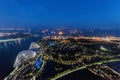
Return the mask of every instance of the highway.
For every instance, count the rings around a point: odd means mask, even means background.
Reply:
[[[85,65],[75,69],[63,72],[57,75],[53,78],[50,79],[52,80],[56,80],[64,76],[76,71],[84,69],[87,67],[94,65],[98,65],[103,64],[103,61],[99,62],[96,62],[91,64]],[[120,59],[110,59],[112,60],[104,61],[104,63],[114,62],[119,61],[120,61]]]

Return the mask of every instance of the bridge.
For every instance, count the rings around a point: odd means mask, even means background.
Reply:
[[[15,38],[17,39],[12,39],[0,40],[0,43],[8,42],[17,41],[21,41],[23,39],[21,38]]]

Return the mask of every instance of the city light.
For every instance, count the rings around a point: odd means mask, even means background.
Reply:
[[[57,33],[60,35],[63,35],[63,32],[61,31]]]

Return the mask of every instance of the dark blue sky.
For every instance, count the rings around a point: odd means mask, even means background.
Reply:
[[[120,0],[0,0],[0,26],[28,26],[44,24],[78,24],[85,25],[92,24],[90,25],[113,24],[119,24],[120,22]]]

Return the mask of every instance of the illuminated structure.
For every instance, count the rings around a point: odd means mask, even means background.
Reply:
[[[43,62],[42,57],[39,57],[35,62],[35,66],[38,71],[42,66]]]
[[[29,49],[31,49],[40,48],[39,44],[38,44],[34,42],[32,42]]]
[[[30,59],[35,57],[36,56],[36,52],[35,52],[32,50],[25,50],[23,51],[22,51],[19,53],[18,54],[14,64],[14,67],[16,67],[20,65],[24,62]]]
[[[57,34],[62,35],[63,35],[63,32],[61,31]]]
[[[100,50],[103,51],[108,51],[108,49],[107,49],[102,46],[100,46]]]
[[[38,44],[34,42],[32,42],[29,49],[27,50],[22,51],[19,53],[18,54],[16,60],[14,64],[14,67],[16,67],[20,65],[24,62],[30,59],[35,57],[38,52],[39,54],[39,48],[40,48],[39,44]]]

